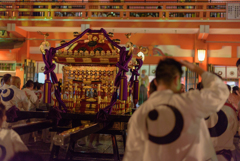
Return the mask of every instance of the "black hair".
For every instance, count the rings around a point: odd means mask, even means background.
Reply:
[[[199,82],[197,85],[197,89],[199,90],[203,89],[203,85],[202,82]]]
[[[11,74],[5,74],[2,79],[3,79],[3,82],[6,83],[9,81],[10,81],[11,77]]]
[[[157,90],[157,87],[154,82],[155,78],[151,81],[150,86],[149,95],[150,95]]]
[[[30,151],[25,151],[27,152],[19,152],[14,155],[9,161],[43,161],[42,157],[41,156]]]
[[[34,82],[32,80],[28,80],[26,84],[26,88],[33,87],[34,86]]]
[[[232,89],[232,93],[236,94],[237,96],[237,92],[235,91],[239,91],[239,87],[238,86],[234,86]]]
[[[44,85],[42,83],[38,83],[37,86],[37,90],[41,90],[39,89]]]
[[[157,66],[155,74],[156,74],[156,79],[157,83],[162,83],[168,86],[170,86],[172,82],[177,75],[178,74],[179,74],[181,78],[181,76],[183,73],[181,65],[179,62],[171,58],[166,58],[162,60],[161,59]]]
[[[194,90],[194,88],[189,88],[188,92],[189,91]]]
[[[240,64],[240,59],[239,58],[237,62],[236,63],[237,68]]]
[[[34,87],[33,88],[34,90],[37,89],[39,83],[38,82],[34,82]]]
[[[227,86],[229,90],[230,93],[231,91],[231,86],[227,84]]]

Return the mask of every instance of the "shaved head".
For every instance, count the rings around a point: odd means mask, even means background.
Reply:
[[[12,76],[11,79],[11,85],[13,85],[20,89],[21,83],[21,79],[20,78],[16,76]]]

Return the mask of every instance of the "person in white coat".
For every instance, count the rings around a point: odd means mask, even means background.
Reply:
[[[16,76],[12,76],[11,79],[11,86],[8,88],[2,91],[1,96],[1,101],[4,106],[5,104],[6,110],[7,110],[13,106],[15,106],[20,110],[24,111],[28,111],[29,110],[28,107],[29,102],[27,97],[24,91],[20,90],[21,82],[20,78]]]
[[[236,110],[234,106],[227,101],[226,102],[223,106],[219,112],[215,113],[210,116],[206,118],[205,118],[207,126],[208,127],[212,142],[215,150],[217,154],[218,161],[229,161],[234,160],[232,156],[232,151],[235,150],[234,139],[235,134],[237,133],[238,127],[238,122]],[[232,90],[230,86],[229,91]]]
[[[12,76],[11,79],[11,86],[3,91],[2,90],[1,97],[1,102],[6,108],[6,110],[10,109],[11,107],[16,106],[19,110],[24,111],[29,111],[29,103],[30,103],[24,91],[20,90],[21,82],[20,78],[16,76]],[[21,124],[27,122],[24,120],[23,120],[16,122],[12,123],[8,123],[4,122],[3,127],[6,128],[10,128],[14,125]],[[25,134],[21,135],[21,138],[24,142],[26,144],[28,143],[29,135],[30,134]]]
[[[9,88],[10,84],[11,74],[5,74],[2,79],[3,83],[2,81],[3,84],[0,88],[0,93],[4,90],[8,88]]]
[[[36,107],[37,109],[39,105],[39,101],[38,98],[33,89],[34,85],[34,82],[32,80],[28,80],[26,84],[26,86],[23,90],[29,101],[28,108],[30,111],[36,111]]]
[[[229,92],[223,81],[213,74],[206,72],[201,68],[191,63],[182,60],[181,63],[191,70],[201,76],[205,88],[200,91],[196,90],[185,93],[179,93],[181,88],[181,76],[183,72],[181,66],[181,64],[173,59],[167,58],[160,61],[156,69],[156,79],[155,84],[157,87],[157,91],[153,92],[147,101],[137,109],[130,119],[128,125],[126,148],[123,161],[194,161],[217,161],[216,153],[211,142],[210,136],[204,118],[218,111],[223,105],[228,98]]]
[[[5,107],[3,104],[0,104],[0,129],[1,127],[0,134],[0,147],[1,151],[0,160],[3,161],[7,161],[14,156],[17,152],[21,152],[28,151],[28,149],[21,139],[20,137],[14,130],[10,129],[6,129],[2,128],[3,123],[6,121],[6,117],[5,112],[6,112]]]

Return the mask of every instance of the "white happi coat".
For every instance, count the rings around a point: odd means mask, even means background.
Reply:
[[[9,88],[10,86],[6,84],[4,84],[4,85],[0,87],[0,90],[3,91],[5,89]]]
[[[232,109],[230,104],[224,104],[224,105],[218,113],[215,113],[210,116],[206,121],[207,127],[211,129],[210,132],[211,139],[216,152],[224,149],[233,151],[235,148],[234,143],[233,145],[234,136],[236,133],[238,129],[238,121],[236,111],[233,109]],[[220,112],[223,112],[221,115]]]
[[[34,91],[27,88],[25,88],[22,90],[26,93],[25,94],[27,97],[29,101],[28,108],[30,110],[36,110],[34,109],[39,108],[37,107],[39,103],[37,102],[38,100],[38,98]]]
[[[29,110],[28,107],[29,101],[24,91],[21,90],[16,87],[17,86],[11,85],[7,90],[6,88],[7,92],[8,93],[4,93],[5,89],[4,91],[2,91],[1,95],[2,99],[1,101],[4,106],[5,104],[6,110],[7,110],[13,106],[14,105],[20,110],[24,111],[28,111]],[[6,101],[3,100],[3,96],[4,97],[10,96],[9,95],[11,91],[8,89],[12,89],[13,91],[13,97]]]
[[[7,161],[12,158],[15,154],[15,153],[20,152],[28,151],[28,149],[24,143],[22,141],[20,137],[16,132],[11,129],[1,129],[0,132],[0,147],[1,151],[0,160],[3,161]],[[3,151],[6,150],[5,152]]]
[[[208,72],[204,72],[202,75],[202,81],[205,88],[200,91],[196,90],[181,94],[175,94],[170,90],[158,91],[154,92],[146,102],[137,109],[130,119],[128,127],[128,134],[125,153],[123,161],[216,161],[217,159],[215,151],[211,142],[209,133],[204,119],[221,108],[229,96],[229,92],[225,84],[216,76]]]

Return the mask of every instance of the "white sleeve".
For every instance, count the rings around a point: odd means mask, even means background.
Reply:
[[[130,119],[128,125],[127,138],[126,145],[126,149],[124,155],[123,161],[142,161],[143,159],[144,147],[145,147],[143,139],[141,139],[140,129],[133,119]]]
[[[15,153],[22,151],[28,151],[28,149],[21,139],[19,135],[13,130],[11,130],[11,139],[13,147]]]
[[[29,111],[30,109],[29,108],[30,102],[26,95],[26,94],[23,90],[21,98],[21,102],[22,106],[21,104],[22,107],[21,108],[25,111]]]
[[[211,114],[220,110],[226,101],[229,96],[229,91],[227,87],[222,80],[215,75],[211,73],[207,72],[204,72],[201,77],[202,77],[203,88],[201,91],[197,90],[194,90],[180,95],[185,99],[186,105],[186,106],[190,106],[194,110],[196,115],[202,117],[207,117],[211,115]]]
[[[35,104],[38,102],[38,98],[36,94],[33,92],[31,92],[30,95],[30,101]]]

